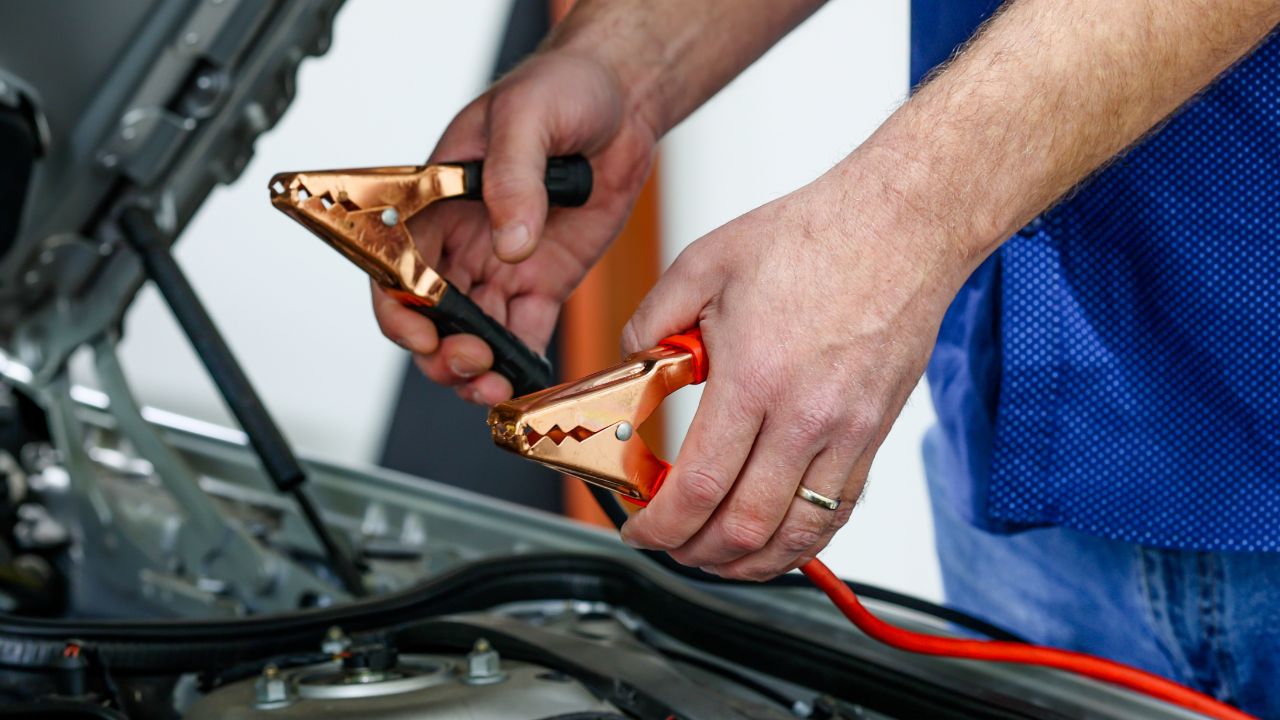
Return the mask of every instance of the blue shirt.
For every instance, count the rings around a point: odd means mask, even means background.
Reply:
[[[943,321],[927,374],[942,429],[961,462],[948,497],[971,523],[999,533],[1052,524],[1143,545],[1202,550],[1280,551],[1280,40],[1274,35],[1161,127],[1005,243],[966,283]],[[1000,3],[992,0],[914,0],[912,11],[912,82],[949,56]]]

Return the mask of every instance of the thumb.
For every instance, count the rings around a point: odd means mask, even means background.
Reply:
[[[623,330],[622,341],[624,355],[656,346],[664,338],[690,329],[698,325],[704,309],[711,302],[717,288],[712,281],[716,276],[714,272],[706,272],[698,265],[706,253],[694,253],[695,246],[691,246],[683,252],[644,298]]]
[[[541,117],[524,112],[502,112],[500,108],[491,108],[489,115],[489,143],[484,166],[482,194],[492,223],[494,251],[498,258],[509,263],[519,262],[533,253],[542,234],[547,214],[548,199],[544,183],[548,151],[546,127]]]

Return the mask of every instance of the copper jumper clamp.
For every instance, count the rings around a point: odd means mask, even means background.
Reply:
[[[483,165],[479,162],[277,173],[269,182],[272,204],[353,262],[398,301],[433,320],[441,337],[462,332],[478,335],[491,346],[494,356],[493,370],[510,379],[517,395],[548,387],[552,378],[549,363],[475,305],[465,294],[457,290],[420,255],[406,222],[431,204],[448,199],[481,199]],[[549,204],[574,208],[585,203],[591,194],[592,174],[588,161],[580,156],[549,159],[545,179]]]
[[[698,329],[665,339],[658,347],[628,356],[622,363],[579,380],[497,404],[487,416],[494,442],[501,447],[529,459],[613,491],[635,504],[646,505],[658,490],[670,466],[655,456],[636,430],[668,395],[680,388],[705,381],[709,365]]]

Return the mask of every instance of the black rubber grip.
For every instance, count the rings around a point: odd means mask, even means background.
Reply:
[[[592,193],[593,179],[592,169],[588,160],[580,155],[557,157],[548,159],[545,177],[549,205],[563,207],[577,207],[586,203]],[[483,161],[473,161],[459,164],[464,168],[465,193],[461,198],[482,200]]]
[[[433,321],[441,337],[463,333],[477,335],[489,345],[494,355],[493,370],[508,379],[512,385],[516,397],[547,388],[552,384],[552,369],[548,360],[535,352],[503,326],[489,316],[465,294],[449,284],[440,302],[437,306],[410,306]]]

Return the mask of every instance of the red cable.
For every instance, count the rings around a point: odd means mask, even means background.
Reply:
[[[867,611],[850,588],[819,560],[814,559],[802,566],[801,571],[830,598],[840,611],[861,631],[872,638],[897,649],[929,655],[1044,666],[1068,671],[1129,689],[1220,720],[1258,720],[1255,717],[1201,693],[1150,673],[1119,663],[1082,653],[1019,643],[948,638],[905,630],[880,620]]]

